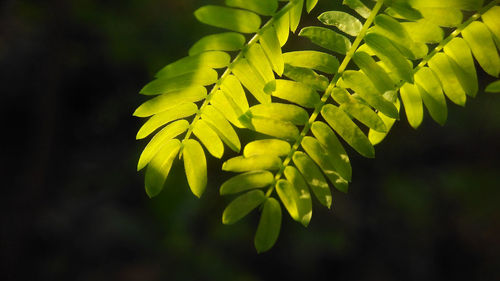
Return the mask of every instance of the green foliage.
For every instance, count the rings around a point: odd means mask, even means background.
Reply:
[[[312,217],[312,193],[322,206],[330,208],[333,202],[330,184],[340,191],[347,192],[352,176],[351,164],[343,145],[348,145],[364,157],[375,157],[374,146],[383,140],[399,117],[402,104],[410,126],[417,128],[422,124],[425,109],[436,122],[443,125],[447,117],[446,97],[455,104],[464,106],[468,97],[475,97],[479,89],[474,59],[486,73],[498,77],[500,70],[500,28],[498,0],[483,5],[482,0],[391,0],[364,3],[359,0],[345,0],[344,4],[353,9],[352,13],[325,10],[317,19],[326,26],[305,26],[298,34],[326,51],[298,50],[282,54],[281,48],[298,26],[304,9],[309,13],[318,1],[293,0],[285,2],[258,0],[246,1],[226,0],[227,7],[203,6],[194,14],[203,23],[235,31],[206,36],[196,43],[189,51],[190,56],[168,65],[157,73],[157,79],[144,87],[142,94],[159,96],[145,102],[133,115],[150,118],[139,131],[137,139],[144,138],[158,130],[140,157],[138,169],[146,167],[146,190],[149,196],[159,194],[176,155],[183,157],[187,179],[192,192],[198,197],[202,195],[207,181],[206,159],[203,147],[214,157],[222,159],[225,145],[239,153],[241,149],[239,137],[233,127],[246,128],[272,137],[247,143],[242,155],[229,159],[221,166],[224,171],[241,173],[222,183],[220,195],[238,195],[224,210],[222,221],[225,225],[235,223],[260,206],[261,216],[254,242],[258,252],[266,251],[274,245],[279,234],[282,216],[280,201],[293,220],[307,227]],[[487,87],[485,91],[500,92],[498,80]],[[256,33],[246,44],[242,33]],[[269,16],[268,22],[261,27],[261,16]],[[212,88],[207,95],[206,85]],[[194,115],[192,121],[183,120]],[[442,27],[452,27],[451,32]]]

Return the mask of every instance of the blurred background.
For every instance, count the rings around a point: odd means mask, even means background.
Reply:
[[[463,108],[449,104],[449,122],[442,128],[427,116],[419,131],[411,130],[404,116],[385,141],[377,147],[377,159],[363,159],[350,150],[354,174],[349,194],[334,193],[333,210],[326,210],[315,203],[312,221],[307,230],[284,213],[281,236],[272,251],[257,255],[252,244],[258,218],[255,213],[233,226],[221,225],[221,214],[230,199],[218,196],[218,187],[230,175],[220,173],[220,163],[209,157],[209,185],[202,199],[196,199],[189,191],[181,165],[175,164],[164,190],[157,198],[148,199],[143,186],[144,175],[135,171],[137,159],[146,142],[135,140],[136,131],[144,121],[132,117],[133,110],[145,100],[138,92],[161,67],[186,55],[190,46],[202,36],[218,30],[197,23],[192,13],[199,6],[223,1],[167,0],[51,0],[45,1],[5,0],[0,3],[0,79],[2,87],[3,143],[1,167],[2,172],[0,250],[0,280],[145,280],[427,280],[500,280],[500,95],[481,92]],[[321,1],[313,15],[333,7],[329,1]],[[308,46],[304,39],[286,46],[291,50]],[[481,89],[493,80],[480,71]]]

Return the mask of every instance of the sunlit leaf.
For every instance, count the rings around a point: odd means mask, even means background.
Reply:
[[[226,32],[223,33],[208,35],[202,38],[195,43],[189,50],[189,55],[191,56],[207,51],[235,51],[241,49],[244,45],[245,41],[245,37],[241,34],[234,32]]]
[[[261,117],[283,121],[291,122],[292,124],[299,125],[303,125],[307,123],[309,118],[309,114],[302,108],[298,106],[292,104],[274,103],[268,104],[259,104],[254,106],[249,109],[249,113],[250,113],[252,117]]]
[[[344,0],[343,3],[344,4],[348,6],[355,11],[364,18],[368,18],[371,12],[371,10],[363,4],[363,2],[359,0]]]
[[[257,32],[261,24],[261,20],[259,16],[251,12],[242,10],[225,7],[221,6],[208,5],[201,7],[194,12],[195,17],[201,22],[213,26],[244,33],[252,33]]]
[[[300,82],[307,85],[312,87],[315,89],[325,91],[329,84],[329,80],[325,76],[317,74],[317,73],[310,69],[301,67],[296,67],[286,64],[285,65],[284,75],[289,78],[295,81]]]
[[[148,117],[155,114],[162,112],[166,110],[171,109],[183,103],[196,102],[201,100],[207,97],[207,92],[205,87],[201,86],[193,86],[181,90],[170,92],[158,96],[154,98],[147,101],[137,108],[133,114],[134,116],[141,117]]]
[[[153,197],[160,193],[163,188],[166,179],[170,171],[171,166],[179,151],[181,145],[179,140],[175,139],[171,139],[165,143],[158,153],[151,161],[148,166],[145,177],[145,186],[146,192],[149,197]]]
[[[292,52],[288,52],[283,54],[284,62],[292,66],[308,68],[330,74],[333,74],[337,72],[339,65],[339,61],[333,56],[329,54],[323,52],[313,51],[296,51]]]
[[[276,10],[278,7],[278,1],[276,0],[225,0],[226,5],[230,6],[231,7],[235,7],[247,9],[255,12],[262,15],[273,15]]]
[[[199,85],[204,86],[213,84],[218,80],[218,75],[216,71],[210,68],[201,68],[196,71],[183,74],[175,77],[163,78],[161,77],[147,84],[140,92],[141,94],[146,95],[156,95],[179,91],[190,87]]]
[[[207,149],[209,153],[215,157],[220,159],[223,155],[224,151],[224,146],[221,140],[217,134],[208,124],[205,120],[201,119],[196,122],[196,123],[193,129],[193,133],[201,142]]]
[[[160,127],[172,121],[183,118],[191,116],[197,112],[198,108],[195,103],[183,103],[174,108],[172,108],[157,114],[150,118],[139,130],[136,136],[136,139],[141,139],[146,137],[154,131]]]
[[[220,188],[220,194],[223,195],[238,193],[252,189],[261,188],[268,186],[273,183],[274,177],[272,173],[268,171],[252,171],[250,172],[244,173],[233,177],[223,183]]]
[[[259,73],[250,65],[246,59],[242,58],[237,61],[238,62],[233,63],[232,68],[233,73],[238,79],[252,94],[260,103],[268,103],[272,100],[270,96],[264,92],[265,82]]]
[[[227,53],[220,51],[209,51],[190,56],[185,57],[162,68],[155,76],[156,77],[165,79],[181,75],[187,73],[192,72],[196,69],[203,68],[222,68],[228,66],[230,62],[230,57]]]
[[[342,54],[346,54],[351,47],[351,43],[348,38],[330,29],[322,27],[317,27],[311,26],[303,28],[298,35],[301,36],[306,37],[310,39],[312,43],[329,50]]]
[[[244,157],[248,158],[253,156],[260,155],[274,155],[279,157],[288,155],[291,149],[291,147],[289,143],[285,141],[277,139],[265,139],[253,141],[247,144],[244,149],[243,153]]]
[[[304,6],[304,0],[296,0],[295,3],[295,5],[291,8],[289,12],[290,20],[290,30],[295,33],[296,30],[300,22],[302,13],[302,10]]]
[[[237,134],[229,123],[217,109],[211,105],[204,108],[204,110],[201,116],[202,118],[212,130],[216,132],[223,142],[230,148],[236,152],[240,152],[241,144],[239,138]]]
[[[493,76],[498,77],[500,73],[500,57],[490,32],[484,23],[475,21],[470,24],[462,31],[462,35],[465,40],[469,45],[471,49],[474,56],[484,70],[489,74]]]
[[[422,98],[420,94],[417,86],[413,84],[406,83],[401,87],[400,92],[403,104],[405,108],[406,115],[409,123],[413,128],[417,129],[420,125],[423,119],[423,111]]]
[[[347,13],[339,11],[329,11],[321,14],[318,18],[323,24],[337,27],[339,30],[352,36],[357,36],[361,30],[363,25],[357,18]]]
[[[247,51],[245,55],[248,60],[250,64],[257,72],[263,80],[264,84],[264,92],[268,88],[270,92],[274,91],[276,87],[275,77],[270,63],[265,54],[263,49],[261,45],[256,43],[251,46]]]
[[[282,187],[277,186],[277,191],[285,207],[288,206],[287,209],[294,220],[299,221],[302,225],[307,226],[311,220],[312,214],[312,202],[308,186],[304,178],[296,168],[292,166],[287,166],[284,171],[284,174],[289,183],[292,185],[293,189],[289,189],[289,185],[280,186]],[[286,197],[285,202],[282,198]]]
[[[266,55],[271,64],[274,71],[280,76],[283,74],[284,68],[284,63],[282,54],[281,47],[277,33],[274,27],[270,25],[270,27],[264,30],[260,36],[259,40]]]
[[[500,93],[500,80],[498,80],[496,81],[491,83],[487,86],[485,90],[486,92],[495,93]]]
[[[235,223],[244,217],[254,209],[265,201],[266,197],[261,190],[252,190],[238,197],[231,202],[225,209],[223,213],[222,219],[222,223],[229,225]]]
[[[194,195],[200,198],[206,188],[207,180],[207,165],[206,161],[205,154],[202,147],[198,141],[191,139],[187,139],[182,142],[183,145],[182,156],[184,160],[184,167],[188,183],[191,190]]]
[[[293,162],[304,178],[313,192],[315,196],[320,202],[320,203],[330,209],[332,202],[332,197],[330,188],[319,168],[316,165],[306,154],[300,151],[294,153],[292,158]]]
[[[446,122],[447,116],[447,110],[446,101],[439,81],[431,69],[424,67],[419,70],[415,75],[418,86],[422,99],[432,118],[438,123],[442,125]]]
[[[364,52],[357,52],[353,55],[353,59],[356,64],[371,81],[380,93],[384,93],[387,91],[394,90],[395,86],[392,80],[382,67],[379,66],[371,56]]]
[[[445,45],[444,50],[450,61],[450,65],[454,71],[463,89],[465,90],[466,94],[473,97],[476,96],[478,89],[478,80],[476,71],[472,55],[467,43],[461,38],[453,38],[449,43]]]
[[[254,241],[255,247],[258,253],[264,252],[270,249],[275,243],[279,235],[281,225],[281,221],[282,217],[280,205],[276,199],[272,198],[268,198],[264,204]]]
[[[278,170],[281,165],[281,161],[279,157],[274,155],[257,155],[249,157],[244,157],[240,156],[228,159],[227,161],[223,163],[222,169],[225,171],[238,172],[243,172],[259,170],[267,170],[271,171]]]
[[[453,71],[452,63],[447,55],[443,53],[437,53],[428,63],[430,69],[436,74],[440,81],[445,94],[450,100],[459,105],[464,106],[466,101],[466,96],[465,92],[456,75],[454,69]]]

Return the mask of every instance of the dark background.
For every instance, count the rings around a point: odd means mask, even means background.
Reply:
[[[500,167],[500,95],[481,92],[463,108],[449,104],[449,120],[443,128],[437,125],[427,116],[419,131],[412,130],[404,118],[377,149],[377,159],[364,159],[350,151],[354,174],[349,194],[334,193],[333,210],[325,210],[315,203],[313,219],[307,230],[284,214],[281,237],[270,252],[258,256],[253,247],[253,237],[257,222],[256,213],[233,226],[222,226],[220,216],[229,199],[218,196],[218,186],[229,175],[220,173],[220,163],[210,158],[209,185],[202,199],[197,199],[189,192],[181,165],[175,165],[163,192],[155,199],[148,199],[143,188],[143,174],[135,171],[137,158],[146,143],[134,141],[136,132],[143,121],[132,117],[133,110],[145,100],[138,92],[162,66],[186,55],[189,47],[202,36],[216,31],[196,22],[191,12],[204,3],[222,1],[120,0],[108,1],[86,0],[35,1],[5,0],[0,3],[0,73],[3,123],[1,217],[0,280],[332,280],[500,280],[500,187],[498,183]],[[481,89],[492,80],[480,71]],[[287,48],[303,48],[304,40],[291,44]],[[331,7],[323,5],[315,13]]]

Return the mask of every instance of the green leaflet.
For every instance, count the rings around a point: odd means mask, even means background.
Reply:
[[[500,57],[490,32],[484,23],[475,21],[469,25],[462,31],[462,35],[465,40],[469,45],[471,49],[474,56],[483,69],[489,74],[493,76],[498,77],[500,73]]]
[[[404,0],[400,2],[393,2],[390,6],[385,12],[391,16],[411,20],[418,20],[422,18],[422,14],[417,10],[412,7]],[[389,6],[389,3],[385,3],[388,4]]]
[[[138,162],[137,171],[142,169],[148,164],[167,141],[181,134],[187,130],[190,124],[185,120],[179,120],[170,124],[163,128],[160,132],[155,135],[147,145],[141,154]]]
[[[293,162],[304,178],[313,192],[315,196],[320,202],[320,203],[330,209],[332,202],[332,196],[330,191],[329,186],[321,172],[314,162],[304,153],[300,151],[296,151],[292,158]]]
[[[283,121],[289,122],[296,125],[305,125],[309,118],[307,111],[300,107],[292,104],[271,103],[269,104],[259,104],[254,106],[249,109],[250,116],[255,117],[261,117]]]
[[[248,50],[245,55],[251,65],[263,79],[264,83],[264,91],[267,93],[274,91],[276,87],[275,77],[271,66],[267,58],[261,45],[256,43],[251,46]]]
[[[399,21],[389,16],[381,14],[375,18],[375,22],[376,26],[370,29],[370,32],[373,32],[383,36],[390,40],[393,45],[406,57],[411,59],[415,59],[424,57],[427,53],[427,49],[425,44],[422,43],[420,44],[426,47],[419,46],[414,42]]]
[[[281,221],[282,217],[280,204],[273,198],[268,198],[264,204],[263,210],[261,214],[260,220],[258,225],[255,237],[254,242],[255,247],[258,253],[264,252],[270,249],[275,243],[279,235],[281,225]]]
[[[302,83],[288,80],[276,80],[276,91],[272,93],[273,96],[292,102],[307,108],[313,108],[320,102],[320,98],[318,94],[314,89],[307,85]]]
[[[295,140],[299,135],[299,130],[295,125],[290,122],[282,121],[274,119],[267,118],[254,116],[246,123],[248,128],[260,133],[264,134],[289,141]]]
[[[204,110],[201,116],[202,118],[213,131],[215,131],[222,141],[230,148],[235,152],[239,152],[241,148],[241,144],[239,138],[237,134],[229,123],[215,107],[209,104]]]
[[[447,8],[420,8],[419,10],[422,14],[425,20],[437,25],[445,27],[455,27],[461,24],[463,19],[463,13],[458,9],[449,7]]]
[[[276,0],[225,0],[226,5],[231,7],[235,7],[247,9],[255,12],[259,14],[264,15],[270,16],[274,14],[274,13],[278,7],[278,1]]]
[[[465,92],[457,78],[454,69],[453,71],[452,63],[446,54],[442,53],[437,53],[428,63],[430,68],[438,77],[441,83],[443,89],[447,97],[452,101],[458,105],[464,106],[466,101],[466,96]]]
[[[246,158],[258,155],[272,155],[280,157],[288,155],[291,149],[291,147],[289,143],[285,141],[276,139],[265,139],[253,141],[247,144],[244,149],[243,154],[245,158]]]
[[[289,78],[295,81],[300,82],[304,84],[312,87],[315,89],[323,91],[327,88],[329,84],[329,80],[324,76],[318,74],[312,70],[307,68],[297,67],[292,66],[285,63],[284,75]]]
[[[336,170],[330,158],[326,149],[322,147],[318,140],[314,138],[309,136],[305,136],[302,141],[301,145],[305,151],[321,169],[330,181],[338,190],[343,192],[347,192],[348,188],[348,183],[346,179],[342,178]]]
[[[306,3],[306,7],[307,13],[310,13],[314,8],[318,2],[318,0],[307,0]]]
[[[292,166],[287,166],[284,171],[284,174],[293,189],[290,189],[290,185],[276,186],[277,192],[280,198],[294,220],[298,221],[303,225],[307,227],[312,216],[312,202],[308,186],[304,178],[296,168]]]
[[[278,170],[281,165],[281,161],[279,157],[272,155],[255,155],[257,156],[245,157],[240,156],[229,159],[223,163],[222,170],[226,171],[237,172],[243,172],[259,170],[267,170],[271,171]]]
[[[254,209],[265,201],[266,197],[261,190],[252,190],[238,197],[231,202],[225,209],[223,213],[222,219],[222,223],[229,225],[235,223],[244,217]]]
[[[230,62],[230,57],[227,53],[220,51],[209,51],[190,56],[185,57],[162,68],[155,76],[159,78],[169,78],[181,75],[186,73],[193,72],[193,70],[201,68],[222,68],[228,66]]]
[[[482,7],[483,0],[442,0],[438,1],[434,0],[409,0],[408,3],[413,7],[418,9],[421,8],[447,8],[445,9],[454,8],[464,10],[473,11],[477,10]]]
[[[351,181],[352,174],[352,170],[349,158],[347,154],[342,145],[335,134],[328,125],[320,121],[316,121],[311,125],[311,130],[313,134],[319,142],[326,150],[336,170],[342,177],[348,181]]]
[[[424,67],[419,70],[415,75],[417,84],[423,101],[431,116],[438,124],[442,125],[446,122],[447,116],[447,110],[446,101],[444,97],[440,83],[431,69]]]
[[[274,71],[280,76],[283,74],[284,68],[284,63],[281,50],[281,47],[277,33],[274,27],[270,25],[270,27],[264,30],[260,35],[259,40],[266,55]]]
[[[403,80],[407,82],[413,83],[413,72],[412,65],[408,63],[408,62],[387,38],[375,33],[371,33],[366,35],[364,39],[366,43],[375,54],[395,73]]]
[[[245,191],[252,189],[261,188],[271,185],[273,183],[274,177],[272,173],[268,171],[253,171],[245,173],[233,177],[223,183],[220,188],[220,194],[223,195],[233,194]]]
[[[384,123],[377,114],[371,109],[367,106],[357,102],[348,102],[340,105],[340,109],[341,109],[365,125],[371,129],[380,132],[387,132],[387,129]]]
[[[323,52],[313,51],[295,51],[283,54],[284,62],[289,65],[297,67],[309,68],[326,73],[330,74],[334,74],[337,72],[339,65],[339,61],[333,56],[329,54]]]
[[[500,13],[500,6],[495,6],[491,8],[488,11],[482,15],[482,20],[484,23],[492,33],[495,40],[498,48],[500,48],[500,17],[498,16]]]
[[[386,115],[392,118],[398,119],[398,113],[396,109],[393,104],[384,98],[375,88],[373,84],[366,75],[359,71],[345,71],[342,77],[344,85],[354,90],[364,100],[373,107],[378,110],[382,112]]]
[[[207,181],[207,167],[205,155],[202,147],[198,141],[192,139],[183,140],[183,145],[182,156],[184,160],[184,166],[187,179],[188,183],[193,194],[198,197],[201,197],[206,187]]]
[[[290,18],[289,13],[285,13],[285,14],[275,20],[274,25],[278,38],[281,47],[284,46],[288,39],[290,32]]]
[[[332,90],[332,94],[331,95],[334,100],[339,104],[340,104],[353,101],[353,100],[356,101],[346,89],[340,87],[336,87]]]
[[[454,71],[462,87],[465,91],[468,96],[475,97],[478,90],[478,82],[477,75],[472,55],[470,49],[465,41],[461,38],[453,38],[449,43],[445,45],[444,50],[450,61],[450,64]]]
[[[302,13],[302,10],[304,6],[304,0],[296,0],[296,4],[290,9],[289,14],[290,30],[295,33],[296,30],[300,22],[301,17]]]
[[[368,134],[368,138],[371,144],[375,145],[381,142],[387,135],[394,124],[396,120],[396,119],[391,118],[379,112],[378,114],[384,123],[387,129],[387,132],[381,133],[383,132],[378,132],[371,129],[369,130]],[[400,106],[399,99],[396,99],[395,104],[396,107],[399,112]]]
[[[412,40],[416,42],[429,43],[438,43],[442,41],[444,37],[444,31],[437,25],[429,21],[425,20],[421,20],[416,22],[402,22],[401,24],[405,29],[412,39]]]
[[[171,168],[172,164],[180,149],[181,144],[179,140],[175,139],[171,139],[165,143],[161,149],[157,154],[152,160],[148,166],[145,177],[145,186],[146,192],[150,198],[151,198],[159,194],[163,188],[166,179],[168,175]]]
[[[500,80],[498,80],[496,81],[491,83],[487,86],[485,90],[486,92],[495,93],[500,93]]]
[[[201,7],[194,12],[195,17],[201,22],[209,25],[243,33],[253,33],[257,32],[261,24],[261,20],[260,17],[252,12],[236,9],[212,5],[207,5],[202,7]]]
[[[241,34],[233,32],[226,32],[224,33],[214,34],[203,37],[194,44],[189,50],[189,56],[191,56],[208,51],[233,51],[240,50],[244,46],[245,42],[245,37]]]
[[[335,106],[330,104],[328,104],[322,107],[321,114],[327,122],[341,137],[359,153],[364,156],[372,159],[375,155],[374,149],[368,139],[359,128],[342,110]]]
[[[139,130],[136,136],[136,139],[141,139],[146,137],[154,131],[160,127],[172,121],[183,118],[191,116],[197,112],[198,108],[195,103],[183,103],[174,108],[164,111],[155,115],[148,120]]]
[[[216,71],[210,68],[199,68],[197,71],[183,74],[175,77],[165,78],[161,77],[147,84],[140,92],[141,94],[146,95],[157,95],[182,90],[194,86],[199,85],[204,86],[213,84],[218,80],[218,75]]]
[[[420,94],[417,86],[413,84],[406,83],[401,87],[400,92],[402,101],[405,108],[407,119],[410,125],[415,129],[419,127],[423,120],[423,113],[422,98]]]
[[[384,93],[387,91],[395,90],[395,86],[392,80],[382,67],[379,66],[371,56],[364,52],[358,52],[353,55],[353,59],[356,64],[371,81],[380,93]]]
[[[182,103],[186,103],[195,102],[199,101],[207,97],[207,91],[205,87],[201,86],[193,86],[181,90],[169,92],[158,96],[145,102],[136,109],[133,115],[139,117],[148,117],[152,115],[156,114],[175,107]]]
[[[329,11],[321,14],[318,18],[323,24],[337,27],[341,31],[352,36],[357,36],[361,30],[363,25],[357,18],[347,13],[339,11]]]
[[[327,28],[311,26],[312,27],[305,27],[300,31],[299,36],[308,37],[311,41],[311,42],[319,46],[338,53],[342,54],[346,54],[351,47],[351,43],[348,38],[343,35],[339,34],[334,31]]]
[[[270,95],[266,94],[264,91],[265,86],[265,82],[258,72],[255,71],[253,67],[249,64],[247,60],[242,58],[234,62],[231,69],[233,73],[238,79],[251,93],[260,103],[270,103],[271,99]]]
[[[226,97],[225,92],[219,90],[212,96],[211,103],[225,118],[235,126],[239,128],[245,128],[245,125],[240,122],[238,118],[243,114],[240,109],[236,106],[234,102],[230,97]]]
[[[365,19],[368,18],[371,12],[371,10],[367,7],[359,0],[344,0],[343,3],[343,4],[348,6],[352,9],[354,10]]]
[[[243,88],[239,80],[233,75],[229,75],[224,80],[220,88],[223,92],[223,94],[227,99],[231,106],[238,116],[242,114],[247,111],[249,107],[247,99]]]
[[[215,157],[220,159],[223,155],[224,151],[224,146],[221,140],[215,131],[202,119],[199,119],[196,123],[193,129],[193,133],[201,142],[207,149],[209,153]]]

